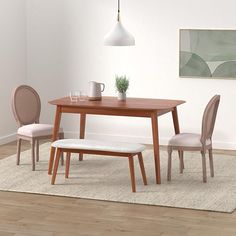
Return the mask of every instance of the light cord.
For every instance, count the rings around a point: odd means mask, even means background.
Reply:
[[[118,0],[118,13],[117,20],[120,21],[120,0]]]

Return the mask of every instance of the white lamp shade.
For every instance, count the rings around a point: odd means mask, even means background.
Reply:
[[[135,40],[133,36],[126,30],[120,21],[117,21],[117,22],[113,27],[111,31],[104,37],[104,45],[109,46],[131,46],[135,45]]]

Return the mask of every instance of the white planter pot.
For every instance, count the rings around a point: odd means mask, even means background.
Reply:
[[[125,101],[126,99],[126,93],[118,93],[118,100],[120,100]]]

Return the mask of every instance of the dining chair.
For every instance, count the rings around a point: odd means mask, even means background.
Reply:
[[[31,87],[27,85],[22,85],[14,89],[12,96],[12,110],[16,121],[18,126],[17,135],[17,157],[16,164],[19,165],[20,163],[21,141],[24,140],[30,141],[31,145],[32,169],[34,172],[35,168],[35,155],[37,163],[39,160],[39,140],[45,139],[52,138],[53,125],[49,124],[40,124],[39,120],[41,109],[41,103],[40,98],[37,92]],[[64,134],[62,129],[60,129],[59,138],[64,139]],[[63,162],[63,156],[61,160]]]
[[[170,181],[171,179],[172,152],[172,151],[176,149],[179,153],[179,163],[180,173],[183,173],[184,165],[183,155],[184,151],[200,151],[202,156],[202,160],[203,182],[205,183],[207,182],[206,165],[206,157],[205,157],[207,150],[209,154],[210,171],[211,177],[214,177],[213,155],[212,152],[212,136],[214,128],[217,112],[220,100],[220,95],[216,95],[211,98],[205,109],[202,120],[202,125],[201,134],[189,133],[181,133],[173,136],[169,141],[167,149],[168,151],[168,161],[167,180]]]

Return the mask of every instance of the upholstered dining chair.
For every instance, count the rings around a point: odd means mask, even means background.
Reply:
[[[39,140],[43,139],[47,139],[52,137],[53,125],[47,124],[40,124],[39,120],[41,109],[41,103],[40,98],[38,94],[32,87],[26,85],[22,85],[18,87],[13,91],[12,100],[12,110],[16,121],[18,125],[17,136],[17,157],[16,164],[19,165],[20,163],[21,141],[26,140],[31,142],[32,169],[34,172],[35,168],[35,155],[37,163],[39,160]],[[64,138],[64,134],[62,129],[60,129],[59,138]],[[63,156],[62,161],[63,163]]]
[[[200,151],[202,155],[202,164],[203,178],[203,182],[207,182],[206,165],[206,157],[205,157],[207,150],[209,153],[210,171],[211,177],[214,177],[213,157],[212,150],[212,136],[214,128],[217,112],[220,100],[220,95],[215,95],[209,102],[206,107],[203,115],[202,122],[202,127],[201,134],[189,133],[181,133],[173,136],[169,141],[167,149],[168,149],[168,163],[167,180],[170,181],[171,179],[172,150],[178,150],[179,152],[180,169],[180,173],[183,173],[184,166],[183,153],[185,151]]]

